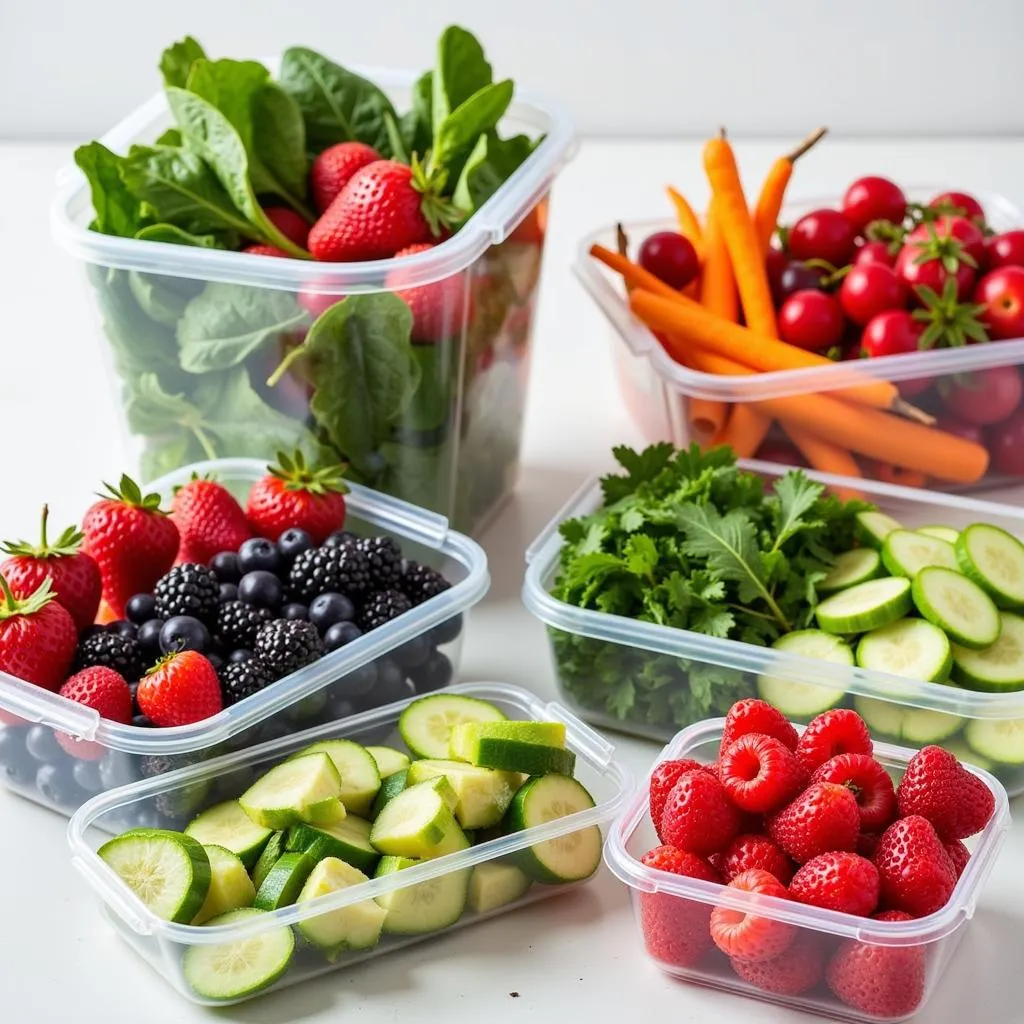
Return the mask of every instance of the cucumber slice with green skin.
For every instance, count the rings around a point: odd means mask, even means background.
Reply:
[[[457,922],[466,908],[471,871],[467,869],[460,869],[424,882],[398,889],[377,898],[377,902],[386,912],[383,930],[387,934],[408,935],[424,934],[448,928]],[[381,877],[416,865],[417,861],[403,857],[385,856],[379,864],[374,877]]]
[[[880,551],[887,535],[894,530],[902,528],[902,524],[886,514],[875,511],[865,511],[857,514],[855,520],[855,535],[861,544]]]
[[[599,827],[591,825],[555,839],[540,842],[516,855],[518,865],[532,880],[549,884],[557,884],[580,881],[594,875],[600,863],[602,848],[602,837]],[[516,794],[504,820],[504,828],[510,833],[532,828],[595,806],[593,799],[586,789],[576,780],[564,775],[551,774],[528,781]]]
[[[857,664],[862,668],[908,678],[941,683],[948,678],[953,661],[951,645],[944,631],[926,620],[907,618],[869,632],[862,637],[857,647]]]
[[[913,602],[922,616],[945,632],[949,638],[961,646],[973,649],[988,648],[998,640],[1001,627],[999,612],[992,600],[978,584],[959,572],[941,567],[926,567],[915,576],[912,586]]]
[[[372,948],[378,944],[386,913],[372,898],[300,921],[297,929],[307,940],[324,950],[328,959],[333,962],[338,956],[349,950],[362,950]],[[298,897],[298,904],[302,904],[368,881],[368,877],[360,870],[340,859],[328,857],[316,865]]]
[[[789,718],[807,720],[838,705],[845,698],[845,690],[807,682],[800,682],[778,677],[764,675],[759,677],[757,685],[760,697],[774,706]],[[774,649],[802,656],[849,666],[854,666],[854,654],[852,648],[840,638],[820,630],[808,629],[785,634],[772,644]]]
[[[989,594],[1000,608],[1014,609],[1024,606],[1024,544],[1005,530],[989,524],[976,524],[967,527],[959,536],[955,548],[961,570]]]
[[[290,759],[273,767],[241,796],[239,804],[252,821],[268,829],[283,829],[308,818],[317,809],[336,806],[329,801],[340,796],[342,788],[341,778],[331,758],[324,752],[311,752],[305,756]]]
[[[211,869],[208,853],[196,839],[181,833],[163,830],[135,829],[116,837],[99,848],[98,855],[125,883],[152,913],[167,921],[178,923],[189,923],[201,909],[210,889]]]
[[[930,526],[919,527],[916,532],[943,540],[952,545],[955,545],[960,535],[960,531],[948,526],[940,525],[928,525]]]
[[[315,864],[314,860],[303,853],[291,852],[283,854],[270,870],[257,892],[253,904],[257,910],[272,911],[295,903]]]
[[[965,732],[965,739],[969,747],[982,757],[1003,766],[1017,766],[1024,765],[1024,719],[992,720],[971,719],[967,724]]]
[[[370,809],[370,820],[376,819],[386,804],[407,787],[408,769],[404,769],[383,779],[379,790]]]
[[[523,783],[521,774],[474,766],[459,761],[422,759],[412,763],[408,772],[408,785],[414,785],[436,777],[445,777],[451,785],[457,797],[454,813],[461,827],[465,829],[487,828],[499,824],[515,793]]]
[[[372,746],[365,749],[371,755],[376,763],[381,781],[409,767],[410,759],[406,754],[392,748],[384,746]]]
[[[406,789],[387,804],[371,827],[370,838],[371,845],[382,854],[418,859],[436,858],[468,847],[469,843],[456,820],[452,808],[445,796],[443,785],[447,782],[442,777]]]
[[[990,692],[1009,692],[1024,689],[1024,618],[1008,612],[1001,612],[1001,630],[999,638],[992,646],[977,651],[953,644],[953,677],[956,682],[969,689]]]
[[[359,870],[368,874],[374,870],[381,856],[371,845],[369,839],[372,826],[369,821],[353,815],[334,826],[318,827],[306,824],[293,825],[287,835],[287,849],[292,852],[304,852],[313,863],[328,857],[343,860]]]
[[[542,775],[552,773],[571,775],[575,765],[575,754],[565,749],[565,728],[562,723],[544,722],[506,722],[499,723],[463,724],[453,728],[450,747],[450,757],[478,766],[531,775]]]
[[[824,595],[829,594],[866,581],[880,577],[884,574],[880,555],[874,548],[864,547],[844,552],[836,556],[835,562],[827,575],[817,586],[818,592]]]
[[[192,945],[185,950],[182,965],[185,979],[195,993],[205,999],[225,1002],[242,1000],[268,988],[281,978],[288,968],[294,955],[295,941],[293,931],[288,926],[280,926],[247,938],[210,945]],[[206,927],[234,924],[264,914],[259,910],[251,908],[232,911],[207,922]]]
[[[286,833],[282,831],[276,831],[270,837],[252,870],[252,879],[254,886],[258,890],[274,865],[286,851]]]
[[[344,820],[347,812],[344,805],[338,797],[332,797],[315,803],[306,808],[302,815],[302,819],[316,825],[332,825]]]
[[[910,581],[902,577],[886,577],[852,586],[825,599],[816,608],[816,619],[821,629],[834,634],[856,634],[879,628],[904,617],[913,607]]]
[[[958,567],[957,557],[953,545],[942,539],[928,536],[912,530],[897,529],[890,532],[883,543],[881,558],[886,569],[892,576],[902,576],[912,579],[922,569],[929,566],[939,566],[956,571]]]
[[[257,861],[271,834],[271,829],[254,822],[242,808],[237,800],[231,800],[216,805],[199,814],[185,829],[185,833],[191,836],[204,846],[220,846],[239,856],[247,868],[251,868]]]
[[[291,755],[290,760],[318,753],[326,754],[332,761],[341,779],[341,791],[338,795],[347,810],[362,817],[367,814],[380,786],[381,778],[376,761],[365,747],[352,741],[340,739],[332,739],[315,743]]]
[[[504,861],[488,861],[473,867],[469,883],[468,902],[469,909],[476,913],[483,914],[512,903],[523,897],[533,882],[518,866]]]
[[[251,906],[255,898],[256,889],[244,865],[238,856],[222,847],[210,846],[205,848],[210,861],[211,877],[209,889],[202,907],[191,923],[198,925],[229,911]]]
[[[460,695],[435,694],[420,699],[407,706],[399,718],[399,730],[404,742],[416,757],[440,759],[449,757],[449,743],[452,728],[461,723],[492,722],[505,721],[506,715],[489,702]]]
[[[854,707],[867,724],[872,734],[882,736],[907,745],[920,746],[934,743],[940,745],[963,729],[965,720],[958,716],[932,710],[904,707],[892,702],[873,698],[854,696]]]

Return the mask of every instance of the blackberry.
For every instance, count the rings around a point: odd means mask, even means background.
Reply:
[[[356,545],[366,555],[369,567],[371,589],[379,591],[390,589],[396,586],[402,574],[402,556],[400,548],[394,540],[387,536],[360,538]]]
[[[267,608],[253,606],[237,600],[218,606],[214,629],[214,633],[218,644],[230,651],[239,648],[250,648],[260,627],[273,619],[273,613]]]
[[[357,621],[360,628],[366,632],[381,626],[409,610],[414,606],[406,595],[399,591],[392,589],[373,594],[360,609]]]
[[[260,691],[275,680],[272,674],[260,659],[252,658],[243,662],[229,662],[219,673],[224,702],[226,706],[234,704]]]
[[[316,627],[307,621],[278,619],[263,625],[257,633],[253,649],[255,658],[262,661],[270,671],[274,679],[279,679],[319,659],[324,654],[324,646]]]
[[[118,672],[129,682],[138,680],[146,668],[146,661],[137,638],[123,636],[112,631],[87,636],[80,641],[76,653],[74,669],[76,672],[84,668],[101,665],[109,667]]]
[[[408,597],[413,606],[417,606],[445,591],[451,587],[450,583],[438,572],[430,567],[411,560],[405,563],[401,578],[397,585],[398,589]]]
[[[219,602],[219,585],[216,575],[205,566],[195,563],[184,563],[169,570],[157,583],[154,589],[155,607],[155,617],[166,619],[176,616],[187,615],[211,624],[216,615]]]
[[[365,554],[357,545],[348,545],[341,547],[326,547],[316,548],[297,554],[289,574],[289,588],[293,599],[307,604],[322,593],[335,592],[354,598],[366,592],[370,583],[369,564]]]

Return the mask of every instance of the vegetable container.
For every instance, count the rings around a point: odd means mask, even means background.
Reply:
[[[532,336],[545,234],[549,188],[573,150],[573,129],[561,108],[542,99],[515,102],[500,126],[544,141],[454,236],[427,252],[404,258],[355,263],[322,263],[110,236],[90,231],[90,195],[83,175],[75,169],[63,174],[50,217],[57,240],[85,269],[127,437],[127,457],[147,480],[204,457],[263,457],[301,445],[315,458],[318,437],[332,440],[332,462],[340,455],[349,463],[349,478],[444,515],[464,532],[476,532],[510,492],[516,479]],[[443,280],[443,340],[433,344],[411,343],[407,315],[394,293]],[[121,153],[134,143],[153,142],[171,121],[162,93],[132,113],[101,141]],[[351,295],[360,298],[318,338],[312,355],[295,359],[317,312]],[[396,100],[408,97],[415,77],[409,72],[357,69]]]
[[[528,550],[523,599],[528,609],[546,625],[557,684],[563,699],[584,718],[598,726],[665,741],[680,728],[726,712],[737,699],[755,696],[770,697],[787,688],[794,704],[779,709],[795,720],[809,720],[795,708],[821,710],[840,705],[855,707],[866,720],[874,736],[916,748],[935,742],[996,775],[1013,795],[1024,792],[1024,691],[993,693],[916,680],[810,658],[784,651],[576,607],[551,595],[558,574],[561,544],[557,526],[564,520],[586,515],[601,506],[601,491],[596,482],[590,482],[560,512]],[[1024,538],[1024,510],[963,496],[944,495],[876,482],[865,482],[856,489],[863,498],[908,527],[943,524],[956,528],[979,522],[991,523]],[[786,468],[753,461],[743,464],[770,479],[784,475]],[[827,485],[850,484],[845,478],[809,473],[810,477]]]
[[[489,582],[485,552],[473,541],[450,529],[445,518],[354,484],[347,496],[346,528],[360,535],[388,534],[400,543],[404,554],[440,570],[452,584],[451,588],[306,667],[202,721],[179,727],[146,728],[103,720],[96,711],[0,672],[0,781],[12,791],[67,815],[94,794],[324,722],[344,718],[374,705],[374,686],[383,671],[395,672],[395,654],[411,639],[428,632],[451,664],[449,683],[458,664],[464,615],[486,594]],[[219,481],[243,498],[250,485],[263,475],[266,465],[255,460],[234,459],[200,464],[167,475],[146,489],[168,496],[195,473],[214,473]],[[71,744],[73,757],[60,745],[65,733],[89,742]],[[435,679],[422,690],[445,683]]]
[[[986,771],[969,768],[994,793],[995,813],[983,832],[966,842],[972,855],[946,906],[931,915],[903,922],[880,921],[728,888],[722,885],[656,870],[641,863],[641,856],[659,843],[649,816],[649,778],[637,789],[609,831],[604,858],[615,875],[628,886],[641,941],[649,958],[663,971],[684,980],[833,1019],[855,1022],[907,1019],[924,1006],[948,972],[952,977],[945,984],[957,984],[956,950],[1010,825],[1007,795],[1002,785]],[[798,931],[795,941],[809,944],[809,955],[822,955],[826,970],[838,953],[848,953],[859,943],[871,948],[870,967],[881,980],[889,973],[898,979],[899,1000],[888,1007],[895,1012],[884,1016],[842,1002],[821,979],[809,990],[797,995],[775,994],[739,978],[727,957],[708,940],[707,948],[688,947],[690,956],[680,947],[667,957],[665,935],[655,930],[677,923],[693,930],[707,927],[713,906],[757,913],[765,918],[790,925]],[[716,759],[724,720],[718,718],[691,726],[675,736],[655,761],[685,757],[708,763]],[[894,778],[900,777],[913,751],[879,743],[873,752]]]
[[[971,492],[1005,486],[1024,476],[1024,458],[1006,453],[1024,450],[1024,391],[1013,378],[1024,365],[1024,338],[836,363],[828,366],[736,376],[717,375],[693,370],[674,361],[647,327],[629,312],[618,277],[588,254],[593,243],[616,249],[616,227],[612,225],[588,235],[580,243],[574,268],[580,281],[610,323],[613,358],[622,397],[634,421],[650,441],[670,441],[678,447],[710,440],[696,399],[735,404],[834,392],[849,382],[850,374],[898,383],[902,397],[938,419],[941,428],[951,391],[974,393],[983,407],[974,418],[990,425],[975,431],[992,455],[986,474],[974,483],[952,483],[856,456],[864,478],[946,491]],[[1024,224],[1024,215],[1002,195],[979,195],[993,229],[1000,232]],[[801,457],[776,425],[755,456],[769,461],[801,463]],[[675,229],[675,223],[659,219],[622,225],[634,246],[654,231]],[[840,206],[837,196],[787,205],[780,222],[791,223],[814,208]],[[924,186],[909,190],[909,199],[923,201],[942,189]],[[994,402],[988,396],[986,383],[1002,392]]]
[[[501,861],[515,863],[517,854],[540,843],[567,838],[581,830],[607,824],[623,806],[633,781],[613,759],[613,747],[558,704],[549,704],[519,688],[498,683],[474,683],[453,687],[451,691],[492,702],[511,719],[561,721],[567,726],[567,747],[577,754],[575,775],[593,796],[596,806],[365,882],[301,906],[291,905],[266,914],[259,921],[204,927],[168,923],[152,914],[94,852],[109,836],[136,822],[150,820],[169,802],[190,801],[196,789],[208,794],[195,808],[241,795],[258,772],[314,741],[341,737],[365,744],[402,745],[396,726],[407,701],[375,709],[342,723],[335,722],[98,796],[80,809],[70,822],[68,835],[75,863],[100,899],[104,915],[122,937],[186,998],[208,1004],[191,990],[182,971],[182,956],[191,948],[224,943],[286,925],[294,926],[320,914],[421,885],[429,897],[432,880],[449,879],[459,872],[471,873],[476,866]],[[280,988],[338,968],[345,967],[439,933],[435,931],[414,936],[386,935],[372,950],[345,953],[332,964],[318,948],[297,941],[294,959],[274,988]],[[534,882],[524,895],[485,914],[466,910],[445,932],[568,890],[582,883],[550,885]]]

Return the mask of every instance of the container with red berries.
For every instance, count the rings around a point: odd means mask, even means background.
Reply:
[[[783,719],[784,732],[763,721],[741,724],[739,710],[756,713],[767,708],[736,706],[728,718],[705,721],[682,731],[667,746],[610,831],[605,850],[606,863],[629,888],[642,949],[657,968],[683,980],[837,1020],[859,1022],[909,1019],[945,984],[958,984],[955,953],[1010,825],[1006,791],[988,772],[959,765],[951,755],[932,746],[921,752],[874,743],[853,711],[827,712],[799,736]],[[770,808],[762,818],[744,807]],[[869,815],[881,834],[866,831]],[[831,757],[839,749],[862,750]]]

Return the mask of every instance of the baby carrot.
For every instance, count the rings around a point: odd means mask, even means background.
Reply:
[[[780,157],[772,164],[761,189],[753,216],[755,228],[762,254],[766,253],[777,225],[786,189],[791,178],[795,161],[817,143],[828,132],[824,126],[810,134],[791,152]]]
[[[704,258],[700,289],[700,303],[710,312],[732,322],[738,320],[738,300],[732,267],[713,201],[708,210],[704,240]]]
[[[675,210],[679,232],[690,241],[701,256],[703,234],[699,220],[686,198],[672,186],[666,186],[666,192]]]
[[[863,476],[856,461],[846,449],[836,447],[791,424],[783,423],[783,429],[796,446],[812,469],[824,473],[840,476],[858,478]],[[834,489],[839,496],[845,500],[856,498],[863,499],[863,493],[848,488]]]
[[[738,458],[749,458],[754,456],[767,434],[771,426],[771,420],[746,403],[738,403],[733,406],[727,422],[711,439],[710,446],[730,445]]]
[[[621,254],[595,243],[590,249],[590,254],[601,262],[621,275],[628,292],[638,288],[646,290],[668,299],[686,301],[685,297],[681,296],[679,292]]]

